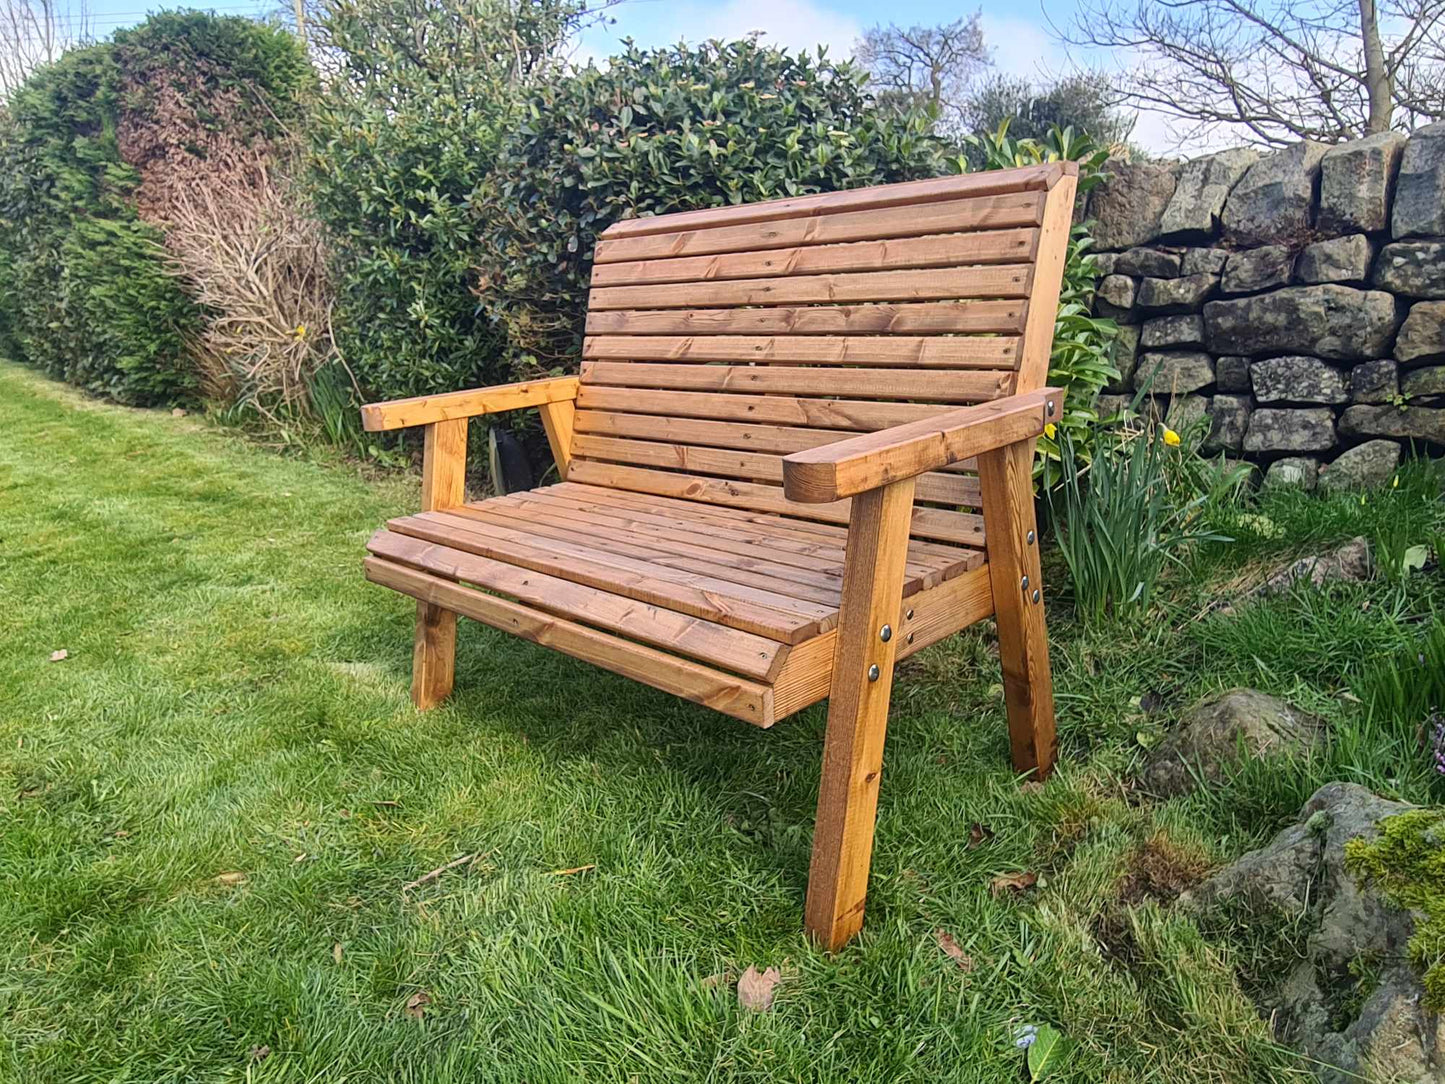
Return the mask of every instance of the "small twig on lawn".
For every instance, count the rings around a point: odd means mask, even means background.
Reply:
[[[404,898],[412,890],[437,879],[446,872],[460,866],[475,862],[485,856],[486,852],[476,852],[478,853],[461,857],[434,869],[402,887],[401,893]]]
[[[596,868],[595,863],[576,867],[551,871],[553,876],[566,876],[590,871]]]

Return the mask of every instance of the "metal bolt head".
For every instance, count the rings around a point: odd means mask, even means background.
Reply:
[[[880,675],[880,669],[875,663],[869,667],[867,674],[869,682],[877,681]]]
[[[1035,531],[1031,530],[1027,532],[1026,539],[1027,544],[1032,545],[1036,539]]]
[[[1053,417],[1056,411],[1056,405],[1054,401],[1050,400],[1046,404],[1047,416]]]
[[[1033,602],[1037,604],[1040,600],[1040,591],[1036,588],[1032,593],[1031,597]]]
[[[915,634],[909,633],[906,638],[906,642],[909,644],[913,643],[915,638]]]
[[[1024,575],[1021,580],[1021,588],[1026,591],[1029,587],[1029,577],[1026,575]]]
[[[886,642],[890,641],[892,637],[893,631],[890,624],[884,624],[881,628],[879,634],[881,641]]]
[[[906,611],[905,616],[907,620],[912,620],[914,617],[914,610],[911,608]]]

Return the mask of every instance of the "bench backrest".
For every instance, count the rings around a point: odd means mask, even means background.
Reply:
[[[782,456],[798,450],[1044,385],[1077,180],[1073,163],[1051,164],[630,220],[608,227],[595,251],[569,480],[836,522],[846,521],[846,507],[789,503],[782,494]],[[978,541],[979,518],[953,509],[978,506],[977,481],[963,468],[919,478],[914,536],[959,542]]]

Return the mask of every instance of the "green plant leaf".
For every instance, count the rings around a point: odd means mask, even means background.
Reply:
[[[1058,1068],[1067,1057],[1069,1042],[1058,1030],[1048,1025],[1040,1025],[1033,1043],[1028,1047],[1027,1058],[1027,1066],[1031,1081],[1036,1082],[1045,1079],[1046,1075]]]
[[[1424,545],[1414,545],[1405,550],[1401,561],[1403,571],[1417,571],[1423,568],[1427,560],[1429,552],[1428,547]]]

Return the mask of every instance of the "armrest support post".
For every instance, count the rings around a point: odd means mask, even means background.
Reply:
[[[1062,404],[1062,391],[1053,387],[950,411],[933,417],[794,453],[783,459],[786,497],[796,502],[817,503],[836,501],[1038,436]]]

